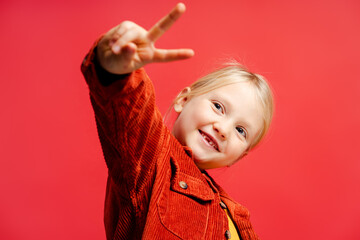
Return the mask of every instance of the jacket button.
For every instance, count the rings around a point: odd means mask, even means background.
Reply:
[[[227,230],[226,229],[225,234],[226,239],[231,239],[231,234],[229,230]]]
[[[226,209],[227,207],[225,203],[221,201],[220,204],[220,205],[222,209]]]
[[[187,182],[181,181],[180,180],[179,185],[182,189],[187,189],[188,187],[189,186],[185,183]]]

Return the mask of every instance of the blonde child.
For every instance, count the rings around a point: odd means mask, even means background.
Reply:
[[[132,22],[126,21],[113,28],[96,42],[82,64],[82,70],[90,90],[90,96],[95,115],[99,135],[108,172],[104,219],[107,239],[253,239],[257,239],[250,222],[248,210],[228,196],[218,184],[206,173],[206,169],[230,166],[247,154],[266,134],[271,121],[273,104],[270,90],[266,82],[261,76],[249,72],[237,64],[231,64],[204,77],[182,91],[175,100],[173,107],[178,115],[171,131],[166,127],[159,111],[155,105],[155,98],[152,84],[142,67],[148,63],[173,61],[192,57],[194,53],[191,49],[180,49],[168,50],[154,48],[154,42],[185,12],[185,6],[180,3],[175,8],[148,31]]]

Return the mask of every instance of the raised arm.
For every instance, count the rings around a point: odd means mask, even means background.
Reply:
[[[193,50],[189,49],[157,49],[154,45],[157,39],[161,37],[175,22],[185,11],[185,5],[179,2],[169,13],[159,21],[148,31],[136,24],[130,21],[125,21],[121,23],[107,32],[98,44],[97,51],[98,60],[102,67],[110,73],[119,74],[124,74],[129,73],[149,63],[156,62],[164,62],[180,60],[192,57],[194,54]]]

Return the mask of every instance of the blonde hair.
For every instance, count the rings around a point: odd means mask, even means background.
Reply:
[[[269,85],[264,77],[258,74],[253,73],[248,70],[243,66],[237,62],[231,61],[233,62],[225,63],[223,67],[212,72],[194,82],[190,87],[190,91],[180,94],[174,99],[172,107],[180,99],[184,97],[188,99],[204,94],[221,87],[235,83],[242,82],[250,82],[254,87],[256,94],[257,98],[259,101],[263,111],[263,124],[262,128],[259,133],[250,145],[248,149],[249,150],[253,149],[265,136],[269,129],[272,120],[274,109],[274,104],[273,95],[271,89]]]

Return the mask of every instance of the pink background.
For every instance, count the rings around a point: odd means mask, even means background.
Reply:
[[[212,68],[219,58],[235,57],[254,71],[266,75],[275,91],[276,112],[270,135],[259,148],[231,168],[211,171],[219,183],[237,200],[250,209],[255,230],[262,239],[339,239],[360,240],[360,146],[359,142],[360,126],[360,2],[356,0],[305,0],[299,1],[261,0],[223,0],[219,1],[199,0],[183,0],[189,10],[158,43],[158,47],[191,47],[197,53],[193,59],[174,63],[150,65],[146,68],[156,87],[158,107],[164,113],[178,91]],[[61,0],[50,1],[1,0],[0,5],[0,44],[1,48],[0,69],[1,92],[0,97],[0,239],[105,239],[102,217],[107,172],[102,155],[86,85],[80,72],[80,64],[87,51],[98,36],[123,20],[132,20],[148,28],[176,4],[174,0],[130,1]]]

